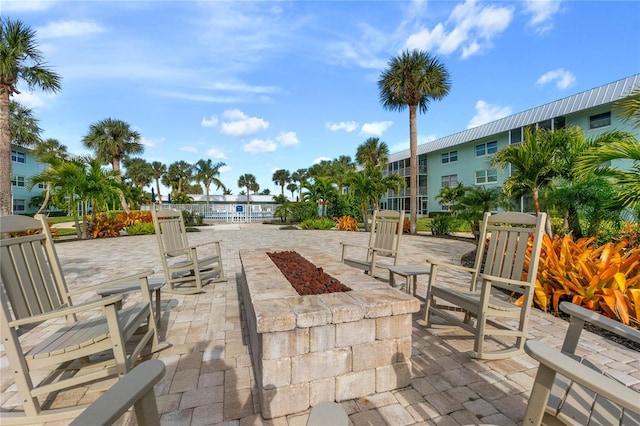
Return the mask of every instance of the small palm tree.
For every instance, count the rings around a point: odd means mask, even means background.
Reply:
[[[34,148],[33,153],[35,155],[39,162],[49,164],[50,167],[61,161],[66,161],[68,157],[67,147],[59,142],[57,139],[49,138],[40,143]],[[46,183],[45,197],[36,214],[40,214],[47,207],[50,197],[52,189],[51,181]],[[30,183],[29,191],[33,188],[33,182]]]
[[[304,193],[304,201],[313,201],[319,203],[321,207],[321,215],[322,217],[326,216],[327,207],[331,199],[333,199],[337,194],[336,188],[331,177],[327,176],[315,178],[313,183],[308,182],[304,185],[308,192]]]
[[[259,185],[256,181],[255,175],[251,174],[244,174],[239,177],[237,184],[240,189],[244,187],[248,190],[246,192],[247,200],[247,204],[250,204],[250,194],[252,191],[256,193],[259,189]]]
[[[383,72],[378,83],[381,103],[385,109],[401,111],[408,107],[409,111],[410,145],[410,234],[416,234],[417,218],[417,112],[427,112],[431,100],[439,100],[445,97],[449,92],[451,87],[449,73],[443,63],[437,58],[422,50],[402,51],[397,57],[390,60],[388,69]]]
[[[295,183],[288,183],[286,189],[291,192],[291,196],[293,199],[295,191],[299,188],[298,187]]]
[[[152,174],[155,181],[156,186],[156,190],[159,203],[161,203],[160,181],[162,177],[166,174],[167,170],[167,166],[159,161],[153,161],[151,164]]]
[[[11,96],[21,93],[17,90],[18,83],[25,83],[30,89],[39,88],[46,92],[58,92],[61,88],[61,77],[44,65],[45,61],[36,41],[36,33],[19,20],[12,20],[6,17],[0,17],[0,24],[0,216],[12,214],[11,195],[11,141],[26,141],[22,139],[13,139],[11,134],[10,117],[9,113]]]
[[[343,191],[347,177],[350,173],[356,170],[356,165],[353,161],[350,156],[343,155],[335,159],[331,162],[330,171],[330,176],[332,176],[338,188],[338,193],[343,195]]]
[[[298,182],[299,198],[301,201],[302,199],[302,192],[303,186],[309,176],[308,174],[308,170],[303,168],[301,168],[292,173],[292,179],[294,182]]]
[[[111,164],[112,168],[116,173],[116,179],[118,183],[122,183],[122,177],[120,171],[121,161],[129,155],[142,153],[145,147],[140,143],[141,135],[136,131],[132,130],[129,124],[121,120],[107,118],[107,119],[91,124],[88,132],[83,138],[82,143],[88,148],[93,149],[96,154],[97,159],[105,164]],[[121,203],[124,211],[129,212],[129,207],[123,193],[121,196]]]
[[[272,178],[273,182],[280,186],[281,188],[281,195],[284,196],[284,188],[287,183],[291,182],[292,179],[289,171],[284,169],[279,169],[274,172]]]
[[[206,193],[206,201],[209,205],[210,188],[212,184],[216,184],[216,190],[225,187],[221,180],[217,177],[221,174],[219,170],[226,164],[223,162],[213,163],[211,159],[204,160],[200,159],[194,166],[195,176],[196,181],[200,182],[204,185]]]

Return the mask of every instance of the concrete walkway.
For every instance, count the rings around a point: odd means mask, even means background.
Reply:
[[[309,247],[340,259],[340,241],[366,243],[367,234],[360,232],[280,230],[274,225],[207,226],[203,232],[188,234],[192,244],[221,238],[227,282],[206,285],[204,293],[188,296],[163,295],[163,337],[174,346],[153,356],[166,364],[166,375],[155,388],[163,425],[305,425],[309,412],[264,421],[261,417],[246,336],[246,324],[237,284],[242,270],[238,253],[242,248],[290,249]],[[470,334],[461,330],[435,331],[421,326],[419,322],[424,316],[424,309],[413,317],[412,386],[341,403],[353,425],[417,425],[422,424],[455,425],[487,423],[502,425],[521,424],[537,366],[536,362],[526,355],[498,361],[479,361],[470,357],[473,342]],[[154,269],[158,278],[162,269],[154,235],[83,241],[62,242],[56,245],[69,287],[75,288],[145,269]],[[585,339],[579,350],[628,385],[640,388],[640,361],[637,353],[585,331]],[[468,242],[420,236],[403,236],[401,259],[407,264],[423,263],[427,257],[435,260],[459,263],[460,257],[475,247]],[[566,330],[566,322],[534,309],[531,319],[531,338],[544,340],[555,346],[559,346]],[[112,380],[60,393],[53,402],[54,408],[93,401],[112,384]],[[0,385],[2,410],[21,405],[3,352],[0,361]],[[418,283],[419,295],[426,291],[427,276],[420,276]],[[133,416],[129,413],[122,419],[121,424],[131,424]]]

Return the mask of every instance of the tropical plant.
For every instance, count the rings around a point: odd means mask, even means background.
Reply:
[[[286,184],[290,182],[291,182],[291,175],[289,171],[284,169],[277,169],[273,174],[272,178],[273,182],[281,187],[281,193],[284,197],[284,189]]]
[[[638,85],[629,91],[628,96],[614,103],[614,108],[618,108],[619,114],[624,120],[630,121],[633,128],[640,128],[640,85]]]
[[[357,231],[358,227],[357,220],[351,216],[343,216],[338,219],[337,224],[336,226],[338,230],[345,231]]]
[[[381,103],[385,109],[401,111],[408,107],[409,111],[410,133],[410,210],[411,234],[415,234],[417,225],[417,188],[418,184],[417,171],[417,112],[426,113],[431,101],[443,99],[448,93],[451,87],[449,73],[439,59],[422,50],[406,50],[390,60],[388,69],[383,72],[378,83]]]
[[[226,165],[224,162],[213,163],[211,159],[205,160],[201,159],[194,164],[195,177],[196,181],[200,182],[204,185],[206,193],[206,201],[209,205],[210,185],[215,184],[216,186],[216,190],[226,187],[218,177],[220,174],[220,168]]]
[[[356,152],[356,161],[360,166],[377,168],[378,167],[383,167],[388,163],[389,149],[387,144],[376,137],[370,137],[363,143],[358,146]]]
[[[174,196],[178,193],[183,193],[185,184],[189,184],[191,182],[193,175],[193,166],[184,160],[179,160],[169,165],[167,171],[161,179],[161,182],[166,186],[170,187]]]
[[[151,164],[142,158],[125,157],[122,162],[126,170],[125,177],[130,180],[132,186],[139,188],[142,188],[151,184],[153,171]]]
[[[545,310],[551,308],[557,315],[559,303],[564,300],[569,300],[573,303],[601,313],[627,324],[634,323],[640,326],[640,248],[627,248],[627,242],[609,243],[599,246],[595,246],[595,238],[582,238],[575,241],[569,234],[561,238],[557,236],[551,238],[544,234],[543,244],[536,284],[534,303]]]
[[[302,193],[303,185],[306,181],[309,176],[308,174],[308,170],[303,168],[301,168],[292,173],[291,177],[292,177],[293,182],[298,182],[299,197],[299,200],[302,200]]]
[[[193,202],[193,198],[186,193],[184,192],[178,192],[173,195],[172,202],[174,204],[192,204]]]
[[[557,175],[554,163],[557,145],[555,138],[545,137],[548,131],[540,129],[534,130],[526,129],[523,143],[519,145],[509,145],[499,150],[491,159],[490,163],[492,167],[499,167],[505,169],[510,166],[512,173],[504,180],[503,190],[507,196],[522,195],[530,192],[533,197],[535,215],[540,212],[539,194],[541,189],[549,185],[553,177]]]
[[[325,217],[314,219],[309,219],[302,222],[298,226],[302,229],[309,230],[326,230],[331,229],[336,226],[336,222],[330,219]]]
[[[365,226],[365,231],[369,231],[368,211],[370,205],[374,203],[375,193],[376,190],[374,182],[369,178],[365,170],[359,170],[361,171],[351,173],[347,179],[347,183],[349,187],[350,195],[357,200],[362,215],[362,219]]]
[[[239,188],[243,188],[243,187],[247,189],[246,194],[247,204],[250,204],[250,194],[253,190],[254,193],[259,190],[259,185],[256,180],[255,176],[252,174],[244,174],[239,177],[237,184]]]
[[[122,183],[121,168],[121,161],[132,154],[138,154],[144,152],[144,146],[140,143],[141,137],[139,133],[131,129],[130,125],[122,120],[108,118],[101,121],[91,124],[88,133],[82,138],[83,145],[90,149],[94,150],[98,160],[105,164],[110,164],[116,173],[115,177],[118,183]],[[122,193],[120,199],[124,211],[128,213],[129,207],[124,195]]]
[[[436,199],[440,200],[441,205],[449,206],[453,212],[455,205],[462,196],[463,196],[467,189],[460,181],[456,186],[450,187],[442,187],[439,192],[436,196]]]
[[[287,190],[291,192],[291,196],[293,199],[295,191],[299,188],[298,187],[295,183],[288,183],[286,187]]]
[[[12,214],[11,177],[11,143],[21,144],[30,142],[11,131],[10,118],[10,100],[13,95],[20,93],[17,87],[19,83],[25,83],[29,89],[38,88],[46,92],[58,92],[61,88],[61,77],[44,65],[45,61],[36,41],[36,33],[19,20],[12,20],[3,15],[0,19],[0,216]]]
[[[348,175],[352,172],[356,170],[356,166],[351,157],[346,155],[341,156],[332,160],[330,164],[330,175],[333,179],[337,187],[339,195],[344,193],[344,188]]]
[[[68,157],[67,147],[55,139],[49,138],[36,145],[32,152],[35,155],[39,162],[53,165],[60,161],[65,161]],[[47,206],[50,198],[52,187],[50,182],[46,182],[45,196],[40,205],[36,214],[40,214]],[[31,190],[34,186],[31,182],[28,190]]]
[[[326,176],[324,177],[318,177],[313,180],[313,182],[307,182],[304,186],[307,191],[304,195],[304,201],[313,201],[317,203],[321,206],[321,215],[322,217],[326,216],[327,206],[332,198],[333,198],[338,194],[331,178]]]
[[[480,223],[482,220],[485,212],[496,210],[501,201],[503,193],[501,187],[474,186],[464,187],[463,195],[457,199],[457,203],[452,206],[452,211],[457,213],[459,219],[466,220],[470,223],[471,229],[475,236],[479,235],[480,227]]]

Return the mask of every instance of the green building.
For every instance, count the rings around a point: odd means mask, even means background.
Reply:
[[[640,73],[632,76],[497,120],[483,125],[462,131],[418,146],[418,216],[425,216],[432,212],[449,211],[449,205],[441,205],[436,196],[443,187],[452,187],[458,184],[500,186],[510,171],[492,170],[489,165],[491,155],[507,145],[521,143],[526,129],[559,129],[564,127],[579,126],[588,140],[606,131],[617,130],[628,131],[640,139],[640,130],[632,128],[630,123],[621,120],[613,107],[613,103],[628,96],[632,89],[640,87]],[[399,193],[391,191],[381,201],[380,208],[409,211],[410,203],[409,177],[410,173],[410,152],[408,149],[389,156],[388,172],[406,176],[407,187]],[[519,208],[523,211],[531,211],[528,200],[522,199]]]

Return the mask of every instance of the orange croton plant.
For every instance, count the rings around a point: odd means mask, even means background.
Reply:
[[[534,303],[546,311],[550,306],[557,315],[560,301],[569,300],[573,303],[604,314],[625,324],[640,325],[640,247],[628,248],[628,242],[624,240],[616,244],[610,242],[600,246],[595,246],[595,238],[581,238],[575,241],[568,235],[562,238],[557,236],[550,238],[545,234],[540,259],[534,299]]]

